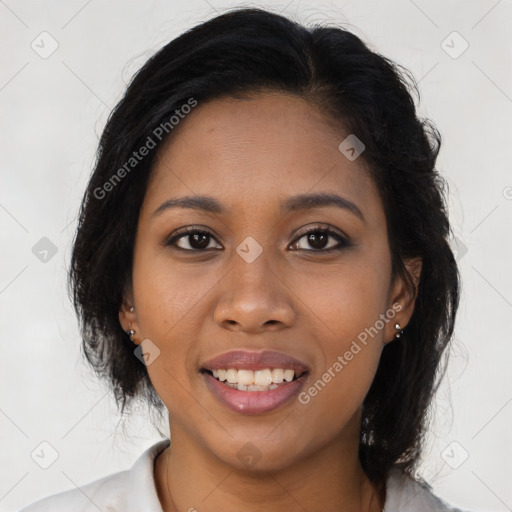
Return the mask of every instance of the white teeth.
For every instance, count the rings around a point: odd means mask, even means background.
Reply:
[[[268,369],[264,369],[266,370],[258,370],[254,372],[254,383],[255,385],[264,386],[268,386],[273,383],[272,382],[272,375],[270,370]]]
[[[293,369],[266,369],[251,371],[253,370],[242,369],[238,370],[234,368],[216,369],[211,370],[214,377],[232,387],[236,389],[247,391],[265,391],[270,389],[274,389],[284,382],[291,382],[296,374]],[[297,372],[297,377],[301,374]]]
[[[292,370],[284,370],[284,380],[291,382],[293,379],[294,375],[294,371]]]
[[[273,369],[272,372],[272,381],[275,383],[279,383],[283,382],[284,378],[284,370],[282,369]]]
[[[265,391],[269,390],[269,386],[259,385],[253,384],[255,385],[251,385],[247,386],[247,390],[250,391]]]
[[[246,386],[239,383],[237,384],[226,383],[228,386],[241,391],[266,391],[275,389],[279,387],[278,384],[270,384],[269,386],[257,385],[254,384]]]
[[[231,368],[229,369],[228,369],[226,374],[226,378],[229,383],[233,383],[233,384],[238,382],[238,373],[236,369]]]
[[[253,372],[252,370],[240,370],[239,369],[237,378],[238,384],[241,384],[245,386],[252,384],[253,384],[254,379]]]

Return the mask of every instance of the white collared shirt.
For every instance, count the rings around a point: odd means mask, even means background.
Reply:
[[[80,487],[44,498],[21,510],[20,512],[99,512],[163,512],[157,493],[154,478],[154,462],[157,455],[169,446],[169,440],[163,440],[158,442],[145,451],[136,461],[131,469],[110,475]],[[451,508],[442,500],[433,495],[427,484],[417,482],[402,474],[399,470],[393,469],[388,479],[386,489],[387,494],[384,512],[462,512],[458,509]]]

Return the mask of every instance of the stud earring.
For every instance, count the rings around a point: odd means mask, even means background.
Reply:
[[[131,321],[129,324],[129,329],[130,330],[126,331],[130,339],[130,341],[134,342],[133,336],[136,334],[136,331],[131,328]],[[130,312],[134,312],[134,308],[132,305],[129,309]]]
[[[395,338],[398,339],[403,335],[403,331],[404,332],[399,323],[397,323],[395,324],[395,328],[397,331],[396,335],[395,333]]]
[[[136,334],[136,331],[131,328],[131,321],[129,324],[129,331],[128,329],[127,333],[130,339],[130,341],[134,342],[133,336]]]

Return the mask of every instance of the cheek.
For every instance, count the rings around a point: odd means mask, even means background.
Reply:
[[[151,246],[141,238],[136,246],[133,270],[133,291],[136,303],[138,325],[142,339],[149,338],[160,350],[159,357],[147,367],[148,374],[156,391],[167,407],[176,417],[180,417],[183,411],[190,409],[190,391],[193,387],[202,344],[208,343],[211,337],[204,334],[204,329],[209,326],[208,319],[212,314],[212,298],[216,292],[220,279],[227,271],[215,269],[210,265],[198,263],[194,264],[172,261],[165,250],[147,249]]]
[[[143,335],[167,342],[167,338],[172,338],[174,331],[183,330],[184,324],[189,326],[190,318],[196,316],[201,304],[215,286],[218,280],[218,275],[214,272],[208,272],[199,264],[194,266],[172,262],[164,249],[156,251],[145,250],[141,242],[140,247],[136,248],[133,273],[133,288],[137,306],[139,326]]]
[[[322,418],[322,422],[330,421],[328,430],[332,433],[346,423],[362,403],[373,381],[384,345],[384,328],[386,324],[381,315],[386,312],[389,283],[389,273],[385,265],[361,260],[358,264],[337,268],[329,275],[315,279],[305,279],[297,293],[308,298],[305,302],[309,309],[315,313],[316,339],[321,348],[316,368],[299,400],[308,411],[308,416]]]
[[[315,439],[315,443],[321,444],[327,441],[345,428],[360,408],[375,376],[384,344],[384,330],[375,327],[383,310],[383,301],[375,298],[375,288],[359,280],[357,286],[350,286],[347,281],[337,288],[338,293],[317,301],[323,322],[318,322],[319,329],[316,335],[317,342],[321,347],[315,370],[299,397],[299,401],[304,409],[305,416],[311,420],[302,424]]]
[[[334,358],[349,348],[351,341],[359,338],[364,340],[365,334],[369,337],[368,330],[372,332],[371,338],[375,345],[379,345],[384,335],[383,322],[378,320],[388,307],[390,280],[390,271],[387,258],[383,257],[381,261],[373,261],[364,257],[364,254],[354,253],[340,264],[328,269],[323,268],[314,273],[303,272],[300,280],[296,281],[294,288],[296,294],[307,307],[304,311],[304,316],[314,317],[322,333],[316,334],[319,341],[324,340],[326,355]],[[374,329],[377,322],[378,334]]]

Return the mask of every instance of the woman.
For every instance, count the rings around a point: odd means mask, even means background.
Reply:
[[[172,443],[165,439],[147,450],[129,471],[113,474],[82,487],[41,500],[25,511],[94,510],[166,511],[405,511],[455,510],[433,495],[426,483],[414,477],[427,427],[426,414],[441,375],[442,357],[452,335],[459,296],[458,270],[448,243],[449,227],[440,178],[434,168],[441,138],[433,126],[417,117],[404,70],[369,49],[359,38],[341,28],[305,28],[283,17],[256,8],[231,11],[190,30],[164,47],[139,71],[109,119],[100,142],[97,163],[84,197],[72,257],[70,281],[88,360],[109,381],[123,411],[137,397],[168,411]]]

